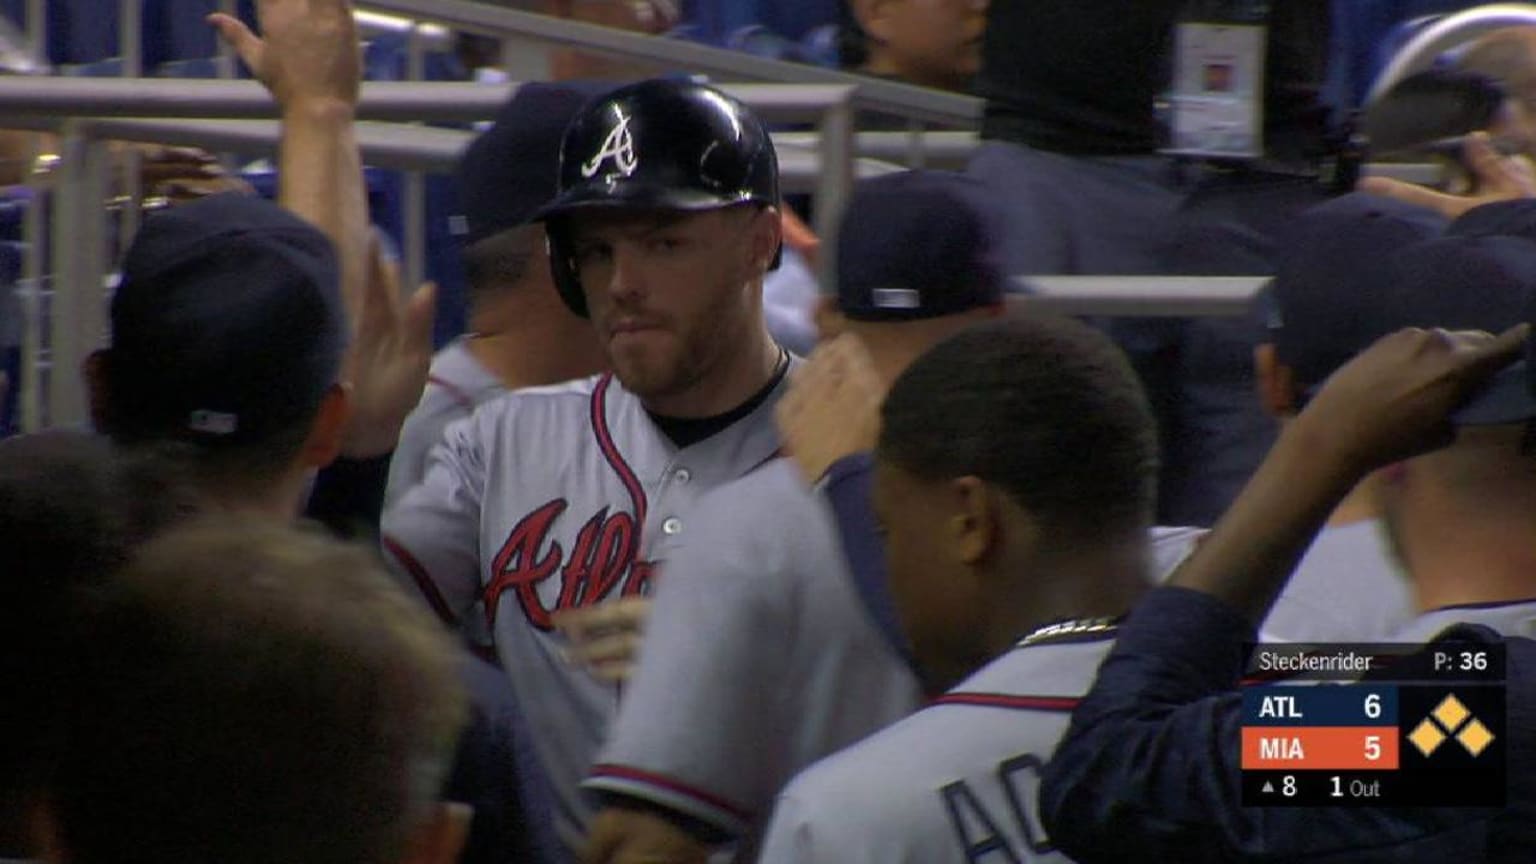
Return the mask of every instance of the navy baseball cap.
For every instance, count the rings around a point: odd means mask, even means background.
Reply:
[[[1446,230],[1446,234],[1470,236],[1513,236],[1536,242],[1536,199],[1518,199],[1481,205],[1466,212],[1452,222]]]
[[[532,221],[535,214],[555,197],[558,190],[560,147],[566,128],[588,102],[616,87],[613,83],[578,81],[524,84],[517,88],[491,127],[474,139],[465,150],[458,166],[465,222],[464,241],[470,244]]]
[[[1351,193],[1306,210],[1285,240],[1277,273],[1255,300],[1254,311],[1275,347],[1277,359],[1292,370],[1297,386],[1305,391],[1320,384],[1339,367],[1385,332],[1383,316],[1400,304],[1411,304],[1398,255],[1412,245],[1439,237],[1449,224],[1444,218],[1425,209],[1367,193]]]
[[[340,291],[338,264],[332,244],[317,228],[271,201],[232,193],[208,197],[149,216],[123,259],[122,277],[111,303],[111,347],[106,356],[107,433],[122,443],[172,439],[217,445],[254,443],[312,417],[327,389],[337,381],[349,332]]]
[[[1376,323],[1380,336],[1408,327],[1435,327],[1447,330],[1480,330],[1497,334],[1532,318],[1536,311],[1536,244],[1522,237],[1451,235],[1418,244],[1400,253],[1396,269],[1400,281],[1394,301],[1383,305]],[[1531,348],[1528,344],[1526,358],[1500,371],[1492,381],[1455,413],[1455,422],[1465,425],[1517,423],[1536,416],[1536,401],[1529,376]]]
[[[919,170],[894,173],[861,181],[854,188],[842,220],[837,241],[837,294],[840,311],[849,319],[863,321],[896,321],[932,318],[1003,303],[1007,282],[997,244],[999,220],[987,186],[977,179],[957,173]]]

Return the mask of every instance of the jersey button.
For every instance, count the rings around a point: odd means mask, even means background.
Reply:
[[[679,468],[674,474],[674,479],[680,484],[687,484],[691,479],[691,472],[686,468]]]
[[[663,522],[662,527],[663,532],[668,535],[676,535],[680,533],[682,529],[682,523],[680,519],[676,517],[669,517]]]

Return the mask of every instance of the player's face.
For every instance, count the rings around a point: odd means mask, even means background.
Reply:
[[[949,506],[949,482],[922,479],[882,459],[877,458],[872,499],[873,507],[882,536],[891,594],[914,657],[931,694],[949,689],[974,667],[976,647],[972,643],[977,598],[972,577],[955,552],[952,531],[956,515]]]
[[[983,0],[891,0],[883,6],[888,21],[880,31],[885,49],[889,52],[897,73],[918,83],[949,88],[963,87],[979,70],[988,3]]]
[[[701,212],[652,211],[582,214],[571,219],[572,244],[591,319],[611,367],[625,387],[643,399],[658,400],[692,390],[738,346],[745,343],[761,306],[762,256],[753,252],[754,228],[771,214],[753,206]]]

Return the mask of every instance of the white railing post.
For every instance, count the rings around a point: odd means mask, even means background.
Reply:
[[[86,392],[79,367],[84,358],[104,342],[106,335],[105,279],[108,269],[103,200],[107,192],[110,157],[106,143],[89,137],[81,121],[71,121],[64,126],[52,221],[52,268],[54,281],[50,312],[51,337],[47,416],[50,425],[85,423],[88,417]]]

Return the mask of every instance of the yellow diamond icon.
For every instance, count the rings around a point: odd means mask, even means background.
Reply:
[[[1473,757],[1477,756],[1494,740],[1494,736],[1481,721],[1474,718],[1457,736],[1457,740],[1462,744]]]
[[[1446,739],[1446,735],[1439,730],[1430,720],[1424,719],[1407,737],[1425,757],[1430,756]]]
[[[1470,711],[1453,695],[1447,695],[1432,713],[1447,732],[1454,732],[1470,715]]]

